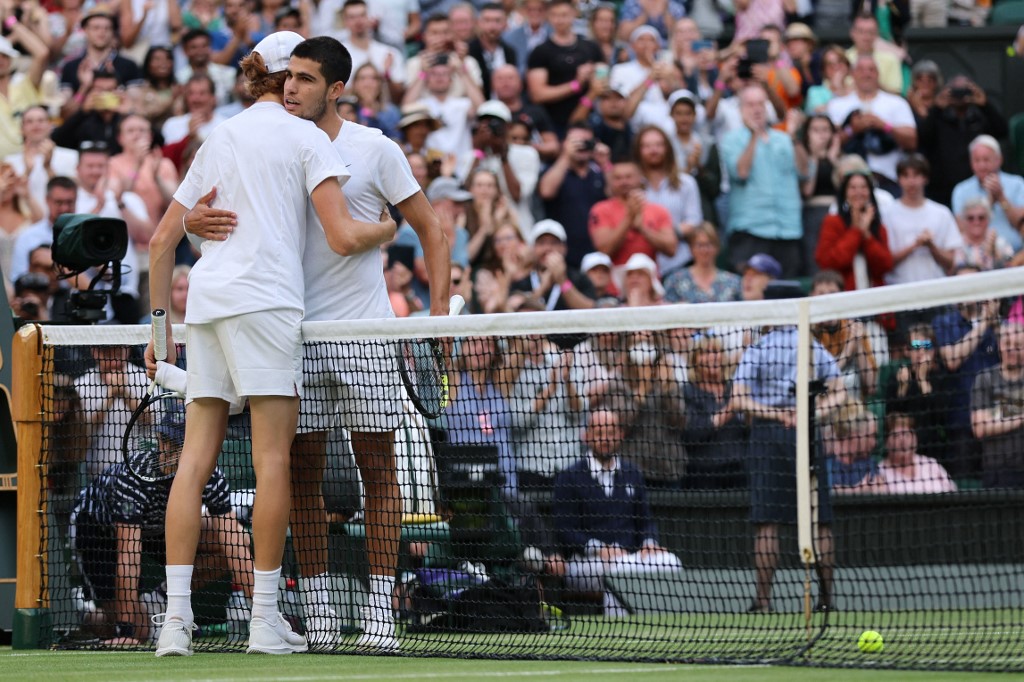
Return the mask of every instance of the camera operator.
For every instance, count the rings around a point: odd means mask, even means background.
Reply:
[[[539,182],[538,191],[545,204],[546,216],[562,225],[567,235],[565,260],[570,267],[579,267],[584,255],[595,250],[588,231],[590,208],[606,198],[604,173],[594,160],[595,139],[593,131],[586,124],[572,124],[569,128],[558,158],[544,173]]]
[[[473,150],[459,157],[455,177],[463,183],[477,170],[482,168],[494,172],[498,179],[499,189],[511,206],[515,206],[517,211],[517,221],[521,232],[527,233],[534,223],[531,209],[533,193],[536,187],[540,169],[540,156],[532,146],[508,143],[508,128],[513,119],[508,105],[496,100],[483,102],[477,109],[471,137]]]
[[[980,135],[986,134],[998,139],[1004,138],[1008,133],[1007,121],[1001,112],[992,104],[984,90],[965,75],[955,77],[937,93],[934,104],[929,108],[926,117],[918,119],[919,150],[931,163],[933,180],[928,188],[928,198],[946,205],[950,205],[953,187],[972,175],[969,147],[970,142]]]
[[[22,274],[14,283],[15,293],[10,305],[16,317],[25,322],[43,322],[49,320],[50,279],[45,274],[31,273]]]

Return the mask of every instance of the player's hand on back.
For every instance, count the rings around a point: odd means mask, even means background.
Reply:
[[[222,209],[212,208],[212,204],[216,197],[217,190],[215,186],[185,215],[184,222],[186,231],[208,240],[223,241],[227,239],[237,224],[237,216],[234,212]]]

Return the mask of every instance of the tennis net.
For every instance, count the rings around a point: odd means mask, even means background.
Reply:
[[[321,495],[295,497],[298,515],[326,514],[326,546],[310,554],[309,530],[292,525],[280,593],[281,609],[297,630],[309,626],[316,607],[335,616],[321,652],[352,653],[369,618],[376,576],[395,571],[396,585],[388,596],[402,652],[408,655],[749,663],[977,670],[1024,670],[1024,513],[1024,282],[1014,270],[852,293],[748,303],[305,324],[307,430],[327,458]],[[38,418],[19,423],[20,536],[18,602],[22,642],[66,648],[152,648],[149,616],[163,611],[163,491],[143,486],[120,467],[121,435],[146,382],[140,361],[146,327],[42,327],[18,335],[19,399],[38,406]],[[248,412],[231,418],[215,478],[207,488],[203,535],[193,588],[197,650],[244,650],[254,487]],[[453,338],[450,405],[440,419],[425,420],[403,396],[390,348],[401,338]],[[372,494],[382,484],[381,459],[365,456],[367,434],[394,427],[398,499],[382,505]],[[402,515],[397,555],[382,550],[376,525]],[[881,632],[884,644],[857,644],[863,630]]]

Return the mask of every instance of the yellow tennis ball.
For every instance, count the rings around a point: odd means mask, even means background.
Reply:
[[[869,630],[863,632],[858,639],[858,647],[862,653],[878,653],[883,652],[884,644],[882,635],[878,631]]]

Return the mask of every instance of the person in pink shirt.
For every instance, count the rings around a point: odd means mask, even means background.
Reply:
[[[931,494],[957,491],[957,486],[946,471],[935,459],[917,454],[917,440],[912,416],[901,413],[893,413],[887,418],[886,457],[879,467],[879,476],[882,482],[882,491],[891,494]]]
[[[653,260],[660,253],[670,257],[675,254],[678,244],[671,216],[664,207],[647,201],[643,187],[643,177],[636,162],[625,160],[614,163],[607,176],[611,197],[594,205],[590,212],[589,229],[591,239],[597,251],[607,254],[612,260],[618,274],[622,274],[622,268],[632,255],[640,252]]]

